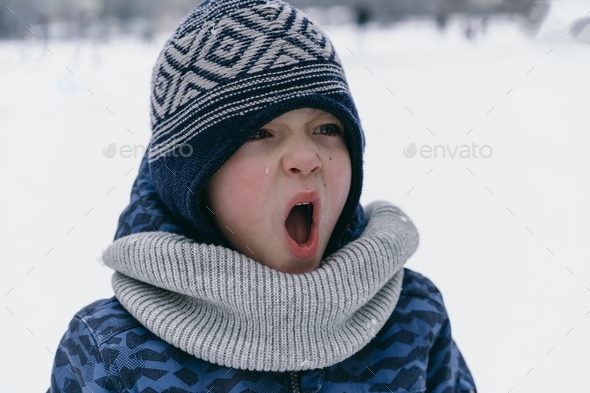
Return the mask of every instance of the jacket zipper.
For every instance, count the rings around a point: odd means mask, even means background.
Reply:
[[[290,372],[291,381],[293,388],[293,392],[296,393],[301,393],[300,387],[299,387],[298,383],[297,372]]]

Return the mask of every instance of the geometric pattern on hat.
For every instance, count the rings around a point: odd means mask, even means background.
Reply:
[[[235,10],[216,21],[209,20],[193,30],[171,39],[165,50],[161,53],[154,69],[152,104],[153,141],[150,147],[150,162],[154,161],[192,137],[232,115],[247,113],[259,109],[262,105],[288,99],[293,96],[293,89],[280,89],[281,81],[319,73],[336,74],[332,83],[318,82],[307,86],[297,94],[329,93],[348,92],[348,87],[337,81],[343,79],[340,61],[331,43],[306,17],[302,12],[283,3],[270,4],[266,3]],[[274,80],[258,78],[255,74],[269,70],[276,70],[306,62],[314,64],[296,71],[274,74]],[[219,103],[229,96],[238,96],[241,90],[252,91],[249,99],[236,100],[220,107]],[[186,123],[179,129],[179,123],[185,118],[184,114],[196,110],[206,114]],[[277,87],[271,94],[256,94],[259,89],[267,89],[269,83],[276,83]],[[329,62],[318,66],[320,60]]]

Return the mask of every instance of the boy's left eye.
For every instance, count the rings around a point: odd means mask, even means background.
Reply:
[[[250,136],[250,140],[259,140],[263,139],[269,135],[271,134],[266,130],[265,129],[261,129],[259,130]]]
[[[320,134],[325,135],[332,136],[341,135],[343,132],[341,127],[337,124],[325,124],[318,127],[313,132],[318,131]]]

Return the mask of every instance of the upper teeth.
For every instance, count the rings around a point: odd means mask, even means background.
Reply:
[[[297,203],[297,205],[307,205],[311,203],[309,202],[305,203]]]

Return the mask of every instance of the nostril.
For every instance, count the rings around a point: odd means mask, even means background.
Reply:
[[[293,173],[302,173],[304,172],[300,169],[296,167],[293,167],[289,170]],[[310,170],[309,171],[308,173],[312,173],[313,174],[319,171],[320,170],[320,166],[316,166]]]

